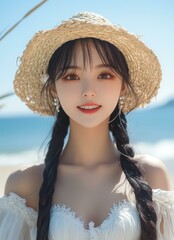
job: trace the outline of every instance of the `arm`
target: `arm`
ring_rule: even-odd
[[[35,197],[34,192],[38,189],[36,188],[37,184],[36,179],[37,176],[32,174],[36,169],[33,167],[22,171],[18,171],[10,175],[6,183],[4,198],[0,198],[0,239],[12,240],[16,239],[35,240],[36,238],[36,231],[37,213],[32,206],[36,205]],[[32,184],[35,182],[35,185]]]
[[[38,200],[39,190],[42,182],[43,164],[41,165],[36,165],[23,170],[20,170],[13,173],[8,177],[5,187],[5,195],[7,195],[12,192],[15,193],[21,197],[26,199],[27,205],[27,206],[37,210]]]
[[[172,206],[172,200],[170,199],[174,198],[174,191],[172,194],[171,189],[169,175],[166,167],[162,161],[149,155],[142,155],[137,157],[137,159],[140,163],[142,167],[145,179],[148,183],[152,189],[162,189],[158,192],[160,193],[153,191],[153,195],[156,213],[158,218],[157,222],[157,226],[158,240],[162,240],[171,239],[171,236],[174,236],[174,233],[172,229],[174,228],[173,215],[174,217],[174,210]]]
[[[166,191],[171,190],[171,185],[169,175],[166,167],[164,163],[160,160],[156,158],[149,155],[141,155],[136,157],[137,158],[135,159],[139,161],[142,167],[145,179],[148,183],[152,189],[157,189],[168,190]]]

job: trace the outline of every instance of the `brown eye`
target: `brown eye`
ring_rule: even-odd
[[[99,75],[99,79],[111,79],[113,76],[111,74],[107,73],[104,73]]]
[[[69,80],[78,80],[79,79],[77,75],[72,74],[70,75],[66,75],[68,76],[64,77],[64,79]]]

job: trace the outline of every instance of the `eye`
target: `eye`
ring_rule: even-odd
[[[114,77],[110,74],[108,73],[107,73],[103,73],[99,75],[99,79],[110,79]]]
[[[69,80],[78,80],[80,78],[76,75],[74,74],[70,74],[66,76],[62,79]]]

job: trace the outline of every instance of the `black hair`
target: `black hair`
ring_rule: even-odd
[[[156,224],[157,218],[152,200],[152,189],[144,179],[141,168],[138,163],[134,158],[134,153],[133,149],[130,145],[127,130],[127,123],[125,115],[119,108],[119,103],[109,118],[112,119],[120,112],[118,117],[108,125],[113,136],[113,140],[116,145],[118,150],[120,153],[120,164],[124,173],[134,192],[136,200],[136,205],[139,215],[141,223],[141,240],[156,240],[157,238]],[[129,70],[124,55],[115,46],[105,41],[93,38],[85,38],[81,39],[73,40],[65,43],[55,51],[50,60],[47,72],[49,76],[49,78],[45,85],[43,90],[50,92],[50,86],[65,73],[73,58],[76,59],[76,50],[77,44],[81,44],[85,65],[87,58],[90,63],[91,57],[90,46],[91,42],[95,47],[103,63],[110,65],[115,72],[122,76],[124,82],[129,89],[133,91],[130,82]],[[64,140],[67,134],[69,123],[69,118],[62,108],[60,106],[60,111],[56,117],[55,125],[54,125],[51,138],[45,160],[45,166],[42,185],[39,194],[39,205],[37,225],[37,240],[48,240],[48,235],[50,219],[50,212],[52,204],[52,199],[54,191],[55,182],[57,177],[57,170],[59,162],[59,158],[64,145]],[[134,92],[135,98],[136,100],[136,96]]]
[[[140,217],[141,225],[141,240],[157,240],[157,235],[156,228],[157,216],[154,208],[152,202],[152,190],[148,183],[144,180],[141,167],[139,163],[134,158],[134,152],[129,142],[129,138],[127,130],[127,121],[124,113],[121,111],[118,118],[109,125],[109,128],[113,135],[117,148],[120,153],[120,162],[122,169],[134,192],[136,200],[136,207],[138,211]],[[112,115],[118,114],[119,110],[118,104]]]

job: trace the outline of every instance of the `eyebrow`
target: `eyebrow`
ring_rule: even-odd
[[[98,68],[112,68],[110,64],[108,64],[102,63],[104,64],[100,64],[94,67]]]
[[[81,69],[81,67],[75,65],[71,65],[66,68],[67,70],[70,69]]]
[[[107,64],[101,64],[94,66],[94,68],[112,68],[111,65]],[[79,66],[75,65],[71,65],[67,67],[67,71],[69,69],[79,69],[77,70],[83,69]]]

